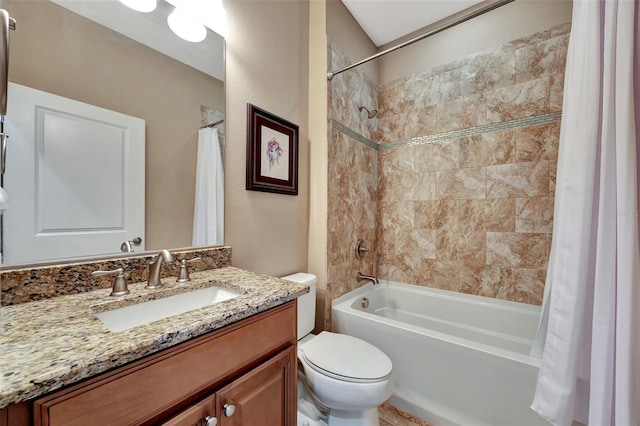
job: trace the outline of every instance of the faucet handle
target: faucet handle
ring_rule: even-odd
[[[124,277],[124,268],[119,268],[114,270],[108,271],[98,270],[91,273],[92,276],[102,276],[115,275],[115,277],[112,289],[110,296],[121,296],[126,295],[130,293],[126,281]]]
[[[369,251],[363,239],[358,239],[356,245],[355,253],[357,258],[360,259],[364,258],[364,257]]]
[[[194,258],[190,259],[185,259],[181,260],[181,265],[179,271],[178,277],[176,281],[177,282],[181,283],[190,281],[189,273],[187,265],[189,263],[191,263],[202,260],[199,256]]]

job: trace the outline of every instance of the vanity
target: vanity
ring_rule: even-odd
[[[119,425],[294,425],[296,420],[296,298],[309,290],[305,286],[227,266],[216,269],[193,272],[189,283],[176,283],[174,279],[163,278],[163,288],[146,291],[144,282],[130,285],[131,293],[121,297],[109,297],[110,288],[54,297],[49,299],[3,307],[0,377],[0,425],[66,425],[108,424]],[[237,295],[211,305],[119,331],[110,331],[96,315],[101,312],[147,303],[156,299],[198,290],[216,285]]]

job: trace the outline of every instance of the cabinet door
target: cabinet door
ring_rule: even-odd
[[[161,423],[161,426],[213,426],[217,423],[214,419],[207,422],[207,419],[213,419],[216,414],[216,406],[215,408],[216,399],[214,394],[191,406],[165,422]]]
[[[218,425],[225,426],[294,426],[296,421],[296,351],[294,346],[282,352],[278,355],[230,384],[216,393],[216,401],[218,409]]]

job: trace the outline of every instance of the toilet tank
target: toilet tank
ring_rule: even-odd
[[[306,285],[310,287],[309,292],[299,297],[298,298],[298,306],[297,313],[298,317],[297,322],[297,334],[298,340],[310,333],[314,329],[315,323],[316,286],[317,278],[315,275],[307,273],[298,273],[282,277],[283,279]]]

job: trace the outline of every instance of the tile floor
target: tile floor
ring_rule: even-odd
[[[428,423],[401,410],[388,403],[386,403],[379,407],[380,426],[430,426]]]

